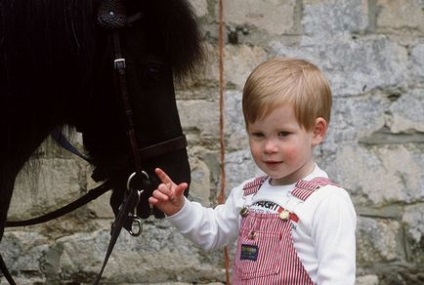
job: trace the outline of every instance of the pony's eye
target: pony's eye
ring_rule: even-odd
[[[144,70],[144,76],[148,83],[155,83],[161,80],[161,66],[157,64],[150,64],[146,66]]]

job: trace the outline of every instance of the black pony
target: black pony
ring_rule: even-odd
[[[90,163],[94,166],[93,178],[98,181],[108,181],[113,188],[111,204],[115,214],[126,193],[128,177],[138,168],[128,138],[132,129],[139,151],[142,168],[150,177],[151,185],[144,189],[138,209],[138,215],[145,219],[152,213],[146,200],[158,182],[152,169],[162,167],[178,181],[190,181],[190,171],[186,149],[181,139],[183,135],[176,105],[173,79],[180,78],[194,71],[202,55],[200,44],[200,34],[190,5],[184,0],[0,0],[0,236],[1,240],[17,174],[35,150],[54,129],[69,125],[81,132]],[[114,70],[114,64],[125,64],[125,76]],[[123,92],[128,94],[127,100],[132,112],[127,111],[121,99]],[[118,24],[103,19],[109,16],[118,20]],[[152,210],[156,217],[162,217],[162,213]],[[168,142],[157,149],[153,145]]]

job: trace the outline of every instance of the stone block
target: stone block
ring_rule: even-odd
[[[227,25],[243,26],[244,25],[254,26],[259,29],[271,34],[278,35],[292,31],[294,27],[294,17],[296,1],[292,0],[264,0],[260,1],[252,0],[234,0],[230,1],[224,1],[225,20]]]
[[[365,265],[365,264],[374,265],[378,263],[383,263],[404,258],[401,247],[398,242],[399,234],[401,230],[400,224],[396,221],[385,219],[367,218],[363,217],[358,219],[357,236],[357,259],[359,263]]]
[[[48,158],[30,159],[17,177],[9,215],[10,219],[25,219],[48,213],[48,212],[61,207],[78,198],[82,195],[83,183],[84,178],[81,174],[81,166],[75,159]]]
[[[397,145],[395,146],[385,146],[373,147],[369,149],[361,147],[351,146],[345,146],[340,148],[336,155],[336,159],[332,164],[328,166],[330,173],[334,174],[335,179],[349,191],[358,205],[366,205],[383,206],[392,203],[399,203],[400,201],[409,203],[423,199],[423,191],[422,184],[424,180],[421,168],[423,155],[418,152],[417,157],[413,154],[403,145]]]
[[[190,0],[189,2],[193,7],[197,17],[202,17],[206,15],[208,13],[207,6],[208,5],[206,0]]]
[[[267,55],[264,49],[260,47],[250,47],[246,45],[227,45],[224,52],[225,56],[224,70],[225,80],[228,89],[234,85],[238,90],[242,89],[248,76],[258,64],[266,60],[267,59]]]
[[[304,8],[302,20],[303,33],[311,37],[337,37],[344,34],[353,33],[363,33],[369,26],[368,20],[369,20],[368,0],[333,1],[322,1],[309,0],[303,1]]]
[[[216,100],[211,102],[207,101],[195,100],[187,100],[185,101],[180,101],[178,104],[179,114],[180,112],[181,123],[186,131],[187,132],[193,132],[197,134],[196,137],[202,139],[202,143],[212,142],[216,143],[219,138],[219,106]]]
[[[378,276],[374,275],[364,275],[366,276],[361,276],[357,277],[355,284],[356,285],[379,285],[379,281]]]
[[[398,0],[394,1],[390,0],[378,0],[377,3],[378,10],[377,17],[377,22],[378,28],[395,29],[413,29],[421,31],[424,31],[424,15],[422,7],[420,5],[420,1],[416,0]]]
[[[419,81],[424,79],[424,44],[422,43],[416,45],[412,47],[411,52],[411,56],[410,60],[411,68],[409,74],[410,78],[415,79],[414,81]]]
[[[391,105],[390,110],[392,115],[392,119],[390,127],[390,131],[394,133],[424,133],[424,89],[415,89],[411,88],[403,94]]]
[[[405,226],[406,238],[406,247],[409,259],[409,261],[419,264],[424,265],[424,204],[418,204],[405,207],[405,212],[402,218],[402,222]]]

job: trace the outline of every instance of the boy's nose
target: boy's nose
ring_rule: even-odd
[[[267,139],[264,143],[264,151],[265,153],[269,153],[276,152],[278,148],[277,149],[277,145],[275,141],[276,140],[271,139]]]

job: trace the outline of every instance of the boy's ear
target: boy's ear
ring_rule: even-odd
[[[325,138],[328,127],[328,123],[327,122],[324,118],[320,117],[319,117],[315,120],[315,124],[313,130],[313,144],[316,145],[320,144],[324,139]]]

